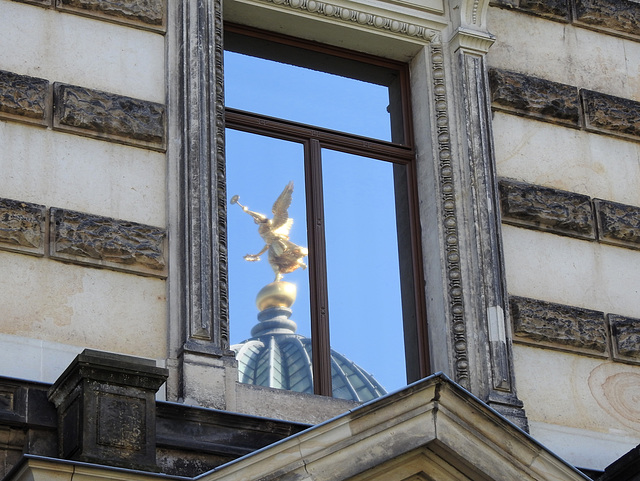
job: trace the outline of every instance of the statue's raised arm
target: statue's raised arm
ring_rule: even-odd
[[[289,182],[272,206],[273,219],[268,219],[266,215],[252,211],[238,202],[239,196],[234,194],[229,203],[239,205],[243,211],[251,215],[258,226],[258,232],[265,244],[261,251],[257,254],[252,255],[248,254],[244,258],[249,261],[258,261],[263,253],[268,250],[268,260],[276,276],[275,280],[280,281],[285,273],[289,273],[301,267],[306,270],[306,265],[301,260],[308,255],[308,249],[289,241],[289,233],[294,221],[288,215],[288,209],[292,202],[293,182]]]

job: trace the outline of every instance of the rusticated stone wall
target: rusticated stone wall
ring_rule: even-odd
[[[51,207],[48,215],[45,206],[8,199],[0,198],[0,249],[42,256],[48,253],[51,258],[67,262],[90,265],[162,278],[166,277],[165,247],[166,231],[162,228],[121,220]],[[49,241],[45,236],[49,231]]]
[[[130,25],[149,30],[164,32],[166,24],[166,0],[39,0],[13,0],[19,2],[32,4],[55,9],[60,11],[78,14],[102,20]]]
[[[587,354],[593,356],[609,358],[619,362],[640,363],[640,320],[615,314],[607,314],[603,312],[522,297],[512,296],[510,300],[511,315],[513,324],[514,340],[519,342]]]
[[[495,68],[489,70],[489,75],[492,97],[492,108],[519,115],[597,133],[619,137],[640,142],[640,102],[604,94],[514,72]]]
[[[632,0],[491,0],[491,5],[514,10],[520,12],[539,16],[554,20],[608,33],[640,39],[640,4]]]
[[[588,196],[546,187],[501,178],[499,185],[502,219],[504,223],[602,243],[635,249],[640,249],[640,207],[632,206],[599,199],[592,199]]]
[[[57,130],[159,151],[165,150],[165,107],[161,104],[86,88],[56,82],[52,89],[48,80],[26,76],[0,70],[0,119],[28,122],[50,127]],[[51,102],[56,107],[51,109]]]

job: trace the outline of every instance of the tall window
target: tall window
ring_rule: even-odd
[[[297,299],[292,308],[297,333],[311,338],[314,393],[328,395],[332,394],[331,349],[342,354],[372,375],[389,392],[426,375],[429,371],[424,310],[421,304],[422,283],[416,213],[414,163],[407,97],[407,69],[401,64],[228,25],[225,34],[227,186],[229,196],[240,195],[239,202],[250,210],[271,215],[271,206],[290,181],[295,186],[288,215],[294,219],[289,240],[308,248],[307,270],[299,269],[283,278],[298,285]],[[244,255],[257,253],[263,245],[253,220],[233,205],[228,208],[230,320],[231,343],[238,343],[250,337],[258,311],[254,301],[257,292],[274,278],[265,253],[261,263],[245,262]]]

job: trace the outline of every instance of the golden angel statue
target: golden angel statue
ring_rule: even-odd
[[[238,202],[239,196],[234,194],[229,203],[239,205],[243,211],[251,215],[258,226],[258,232],[266,244],[258,253],[253,255],[249,254],[244,256],[245,260],[254,262],[260,260],[260,256],[268,250],[268,260],[276,276],[275,281],[280,281],[285,273],[293,272],[298,268],[306,269],[307,265],[301,261],[308,253],[308,249],[289,241],[289,233],[294,220],[288,216],[288,209],[292,200],[293,182],[289,182],[272,206],[273,219],[268,219],[266,215],[252,211]]]

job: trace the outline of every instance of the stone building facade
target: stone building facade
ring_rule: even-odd
[[[23,0],[0,0],[0,24],[4,33],[0,53],[0,277],[0,461],[9,479],[55,473],[120,477],[195,476],[216,468],[207,477],[231,479],[293,478],[328,479],[415,479],[584,479],[572,466],[594,475],[640,443],[640,309],[637,302],[640,279],[640,4],[634,0],[224,0]],[[408,66],[412,136],[407,142],[415,191],[413,213],[419,227],[415,246],[421,376],[442,372],[357,409],[355,402],[237,383],[237,367],[231,347],[227,265],[225,146],[224,51],[225,27],[353,51]],[[341,471],[339,450],[365,460]],[[434,416],[437,433],[421,429],[424,413]],[[633,466],[633,453],[608,479]],[[310,456],[299,461],[282,453],[297,450]],[[391,446],[387,452],[371,451],[374,441]]]

